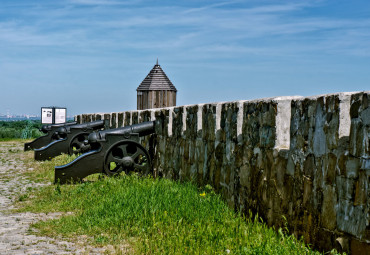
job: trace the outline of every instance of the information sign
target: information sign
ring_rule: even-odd
[[[66,109],[64,108],[59,108],[61,109],[55,108],[55,122],[56,124],[61,123],[65,123],[66,121]]]
[[[41,120],[42,124],[54,124],[65,123],[66,121],[66,108],[58,107],[42,107],[41,110]]]
[[[42,107],[41,110],[42,114],[41,112],[42,120],[42,124],[53,124],[53,108],[47,107]]]

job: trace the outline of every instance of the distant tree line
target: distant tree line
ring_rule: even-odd
[[[43,135],[43,133],[39,131],[42,125],[40,120],[22,120],[20,121],[0,121],[0,139],[25,139],[36,138],[42,135]]]

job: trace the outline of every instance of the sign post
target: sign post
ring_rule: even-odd
[[[66,121],[66,108],[62,107],[56,107],[52,106],[54,107],[41,107],[41,120],[42,124],[54,124],[65,123]]]

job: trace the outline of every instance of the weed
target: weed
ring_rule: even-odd
[[[24,201],[30,196],[27,194],[23,194],[18,197],[18,201]]]

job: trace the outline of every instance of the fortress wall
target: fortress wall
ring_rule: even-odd
[[[110,113],[82,114],[75,117],[78,122],[86,122],[100,119],[109,119],[112,128],[124,126],[156,119],[156,134],[141,140],[148,149],[153,159],[154,175],[184,181],[192,181],[200,185],[209,184],[224,197],[229,206],[244,213],[258,213],[270,226],[283,227],[287,224],[290,231],[318,249],[327,250],[334,248],[354,254],[368,254],[370,249],[370,215],[369,211],[370,197],[370,142],[370,92],[330,94],[312,97],[284,97],[245,101],[193,105],[137,111]]]

